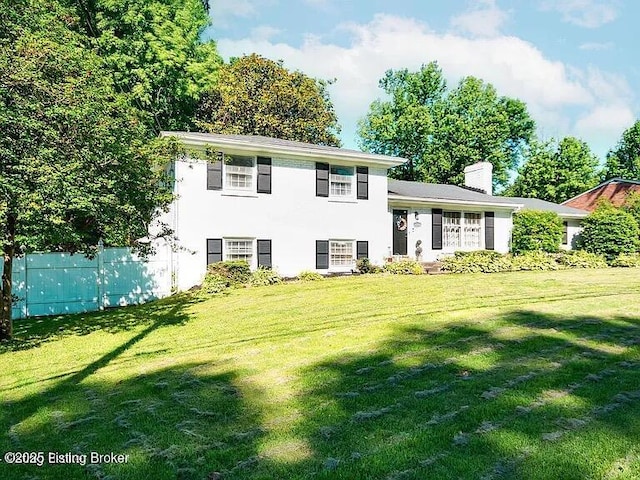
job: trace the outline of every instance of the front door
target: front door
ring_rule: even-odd
[[[408,225],[407,216],[407,210],[393,210],[393,255],[407,255],[407,229]]]

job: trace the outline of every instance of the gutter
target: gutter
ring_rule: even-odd
[[[493,207],[516,211],[524,207],[525,206],[522,204],[490,202],[476,201],[470,201],[450,199],[416,197],[415,197],[389,195],[388,199],[389,203],[402,203],[425,204],[456,205],[463,205],[487,207]]]

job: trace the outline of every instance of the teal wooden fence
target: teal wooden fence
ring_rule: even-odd
[[[107,248],[99,250],[97,255],[91,260],[81,254],[55,253],[33,253],[14,259],[12,271],[13,275],[13,292],[19,299],[13,306],[13,319],[45,315],[94,311],[109,307],[143,303],[149,300],[169,295],[171,291],[171,279],[169,271],[169,254],[159,254],[148,260],[140,258],[125,248]],[[3,268],[3,263],[0,259],[0,273]]]

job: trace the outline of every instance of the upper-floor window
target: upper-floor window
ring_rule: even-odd
[[[215,158],[207,162],[207,190],[227,190],[233,192],[242,192],[271,193],[271,169],[272,165],[271,158],[266,157],[224,154],[221,152],[217,152]]]
[[[330,172],[330,196],[335,197],[352,197],[354,174],[353,167],[331,166]]]
[[[329,197],[345,199],[350,199],[355,198],[364,200],[368,199],[368,193],[369,171],[368,167],[358,167],[338,165],[330,165],[327,163],[316,162],[316,196],[321,197]]]
[[[255,174],[255,157],[241,156],[231,156],[225,155],[225,159],[223,168],[225,175],[225,187],[230,189],[241,190],[253,190]]]

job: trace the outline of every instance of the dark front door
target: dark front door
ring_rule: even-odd
[[[407,210],[393,210],[393,255],[407,255],[407,229],[408,225],[407,214]]]

